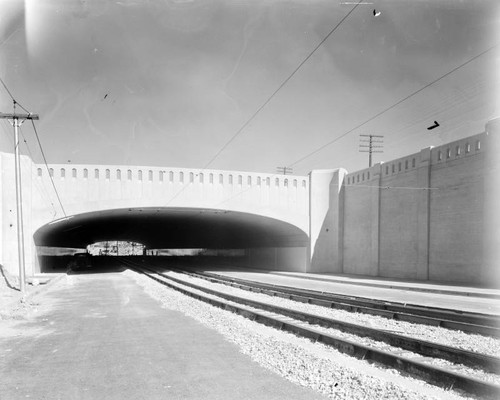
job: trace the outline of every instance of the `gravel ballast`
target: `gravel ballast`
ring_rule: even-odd
[[[265,326],[183,295],[131,270],[124,273],[137,281],[149,295],[160,301],[165,308],[179,311],[223,335],[226,339],[238,345],[242,353],[246,354],[254,361],[291,381],[336,399],[370,399],[374,398],[395,399],[454,399],[475,398],[461,395],[454,391],[447,391],[412,378],[401,376],[397,371],[376,366],[367,362],[346,356],[331,348],[319,343],[315,343],[286,332]]]
[[[306,323],[307,326],[320,332],[376,349],[391,352],[410,359],[417,359],[420,361],[433,366],[447,368],[451,367],[455,373],[458,373],[494,384],[500,385],[500,376],[494,373],[490,373],[478,368],[472,368],[464,365],[456,364],[450,361],[438,358],[428,357],[422,357],[418,354],[388,344],[368,337],[358,335],[333,328],[330,328],[319,325]],[[201,287],[206,287],[232,295],[244,297],[253,300],[259,300],[264,303],[280,306],[292,310],[297,310],[313,314],[324,316],[320,311],[328,311],[327,308],[299,303],[289,300],[246,291],[225,285],[219,284],[173,272],[169,272],[165,275],[175,275],[175,277],[183,281],[188,281]],[[204,295],[204,293],[195,289],[191,288],[189,289],[200,295]],[[244,306],[247,308],[259,312],[259,309],[251,306]],[[293,318],[287,317],[301,325],[300,321]],[[228,301],[236,306],[239,304]],[[426,328],[426,326],[422,326],[421,329]],[[318,309],[319,313],[314,311]],[[353,313],[355,317],[357,313]]]
[[[168,275],[191,282],[200,286],[222,291],[229,294],[264,302],[272,301],[273,305],[288,308],[317,315],[323,317],[340,320],[407,336],[478,353],[496,357],[500,357],[500,339],[496,338],[433,326],[419,324],[385,318],[380,316],[351,312],[302,303],[282,298],[244,290],[217,283],[213,283],[206,280],[192,277],[180,273],[168,272]]]

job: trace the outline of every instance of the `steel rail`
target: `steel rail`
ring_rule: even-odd
[[[442,327],[445,328],[496,337],[500,337],[500,319],[495,316],[485,314],[461,312],[453,310],[383,301],[379,301],[361,297],[340,295],[333,293],[321,292],[253,281],[239,278],[229,277],[213,273],[197,271],[193,272],[179,269],[178,271],[193,276],[211,281],[225,284],[245,290],[272,295],[310,304],[379,316],[403,321]]]
[[[192,290],[201,291],[196,288],[189,289],[190,284],[175,282],[172,278],[160,274],[156,271],[146,267],[128,264],[129,268],[143,274],[160,283],[191,297],[239,314],[260,323],[276,327],[333,347],[343,353],[362,359],[374,361],[406,373],[440,387],[460,389],[468,393],[495,399],[500,397],[500,386],[445,369],[431,365],[389,352],[362,345],[350,340],[337,337],[320,331],[293,320],[289,317],[281,315],[275,312],[265,311],[257,311],[246,306],[237,304],[233,301],[222,299],[218,291],[216,295],[210,294],[207,290],[203,295]]]
[[[378,329],[370,328],[365,326],[303,312],[262,302],[224,293],[175,278],[176,277],[166,276],[154,269],[149,269],[177,283],[185,285],[204,292],[224,298],[227,300],[235,302],[277,313],[312,324],[318,325],[339,330],[360,336],[367,337],[420,354],[427,357],[435,357],[445,359],[452,362],[464,364],[473,367],[479,367],[489,372],[496,373],[500,371],[500,360],[499,358],[451,347],[413,338]]]

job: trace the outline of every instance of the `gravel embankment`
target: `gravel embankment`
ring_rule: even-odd
[[[264,367],[283,376],[287,379],[300,385],[308,387],[335,399],[465,399],[474,397],[461,396],[456,392],[441,389],[412,378],[401,376],[397,371],[375,366],[367,362],[348,357],[329,347],[254,322],[237,315],[185,296],[173,290],[166,288],[144,276],[130,271],[124,272],[137,281],[149,295],[159,300],[165,308],[179,311],[222,334],[227,340],[237,344],[242,352]]]

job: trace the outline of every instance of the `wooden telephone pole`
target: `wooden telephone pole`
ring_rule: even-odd
[[[294,173],[293,172],[293,168],[287,167],[277,167],[277,173],[285,175]]]
[[[23,226],[22,203],[21,173],[19,147],[19,134],[18,132],[19,128],[25,120],[38,120],[39,116],[36,114],[17,114],[15,111],[16,102],[14,100],[14,113],[10,114],[0,113],[0,119],[7,119],[14,128],[15,163],[16,198],[17,214],[17,226],[18,246],[19,268],[19,277],[20,291],[24,296],[26,288],[25,281],[25,263],[24,240]]]
[[[371,135],[359,135],[362,137],[366,137],[369,139],[361,139],[360,142],[361,142],[360,146],[360,152],[369,152],[369,167],[373,166],[372,165],[372,153],[382,153],[383,144],[383,140],[384,136],[380,135],[375,135],[369,134]],[[378,149],[380,150],[373,150]]]

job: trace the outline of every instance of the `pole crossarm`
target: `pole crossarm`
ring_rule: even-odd
[[[360,139],[359,152],[369,153],[369,167],[373,166],[372,165],[372,153],[382,153],[384,150],[373,150],[376,149],[383,149],[383,141],[384,135],[365,134],[361,134],[360,137],[366,137],[369,139]]]
[[[8,113],[4,113],[0,112],[0,119],[14,119],[33,120],[39,120],[39,115],[37,114],[26,114]]]
[[[289,167],[277,167],[277,172],[284,175],[291,174],[293,174],[293,168]]]

